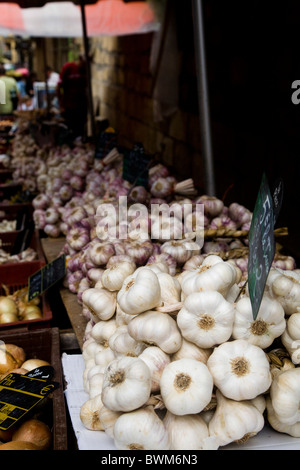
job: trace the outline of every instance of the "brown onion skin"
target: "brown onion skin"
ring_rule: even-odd
[[[1,445],[0,446],[0,450],[41,450],[39,447],[30,442],[22,441],[10,441]]]
[[[36,446],[41,450],[45,450],[49,449],[52,441],[52,435],[50,430],[48,426],[44,422],[37,419],[32,418],[27,420],[20,425],[12,435],[12,441],[30,442]]]

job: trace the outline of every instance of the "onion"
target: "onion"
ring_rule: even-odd
[[[25,320],[32,320],[42,318],[42,314],[41,310],[38,306],[34,305],[27,305],[24,310],[22,314],[22,318]]]
[[[6,314],[8,313],[12,314],[17,315],[18,311],[17,307],[15,303],[12,299],[9,298],[4,296],[0,296],[0,315]]]
[[[9,312],[7,312],[0,315],[0,324],[11,323],[17,322],[18,321],[18,317],[15,313]]]
[[[40,359],[29,359],[24,362],[23,361],[22,368],[28,369],[26,370],[30,371],[33,370],[36,368],[44,366],[49,366],[50,364],[50,363],[44,360]]]
[[[4,374],[16,368],[19,368],[24,362],[26,357],[24,349],[20,347],[13,344],[5,344],[0,346],[0,374]]]
[[[50,447],[52,440],[52,435],[50,430],[48,426],[43,422],[39,420],[35,419],[29,419],[20,425],[17,430],[13,434],[12,439],[13,443],[15,441],[28,442],[35,445],[41,450],[46,450]]]
[[[39,447],[34,444],[30,442],[20,441],[11,441],[4,444],[0,445],[0,450],[41,450]]]

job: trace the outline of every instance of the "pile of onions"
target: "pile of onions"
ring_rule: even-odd
[[[39,296],[28,302],[28,287],[21,289],[16,291],[12,294],[9,293],[9,289],[3,285],[4,290],[6,295],[0,295],[0,324],[4,324],[13,323],[17,322],[24,321],[36,320],[42,318],[43,313],[40,305],[40,301]]]

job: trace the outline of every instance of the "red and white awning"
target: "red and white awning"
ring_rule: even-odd
[[[11,35],[16,35],[36,37],[81,37],[83,33],[80,7],[71,2],[52,2],[48,3],[42,7],[34,8],[22,8],[13,3],[0,3],[0,35],[4,36]],[[148,2],[141,1],[126,3],[121,0],[100,0],[95,4],[85,6],[87,29],[88,36],[116,36],[132,34],[144,33],[157,30],[159,26],[156,20],[153,12]]]

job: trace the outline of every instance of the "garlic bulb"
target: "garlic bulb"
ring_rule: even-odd
[[[272,380],[269,363],[265,353],[260,347],[253,345],[245,340],[241,339],[226,342],[216,347],[208,359],[207,365],[213,377],[215,386],[219,389],[224,396],[239,401],[253,399],[258,395],[267,391],[271,384]]]
[[[197,243],[187,239],[182,239],[184,240],[178,239],[180,240],[175,240],[167,241],[162,244],[161,249],[162,253],[168,254],[174,258],[179,265],[182,265],[188,261],[192,256],[200,253],[200,247]]]
[[[84,291],[82,295],[82,299],[83,305],[87,307],[98,319],[103,320],[108,320],[113,317],[116,309],[116,295],[113,293],[105,289],[89,288]]]
[[[207,195],[202,195],[195,200],[196,204],[203,204],[204,206],[204,214],[210,217],[215,217],[219,215],[222,211],[224,207],[224,202],[216,197]]]
[[[113,439],[114,437],[113,431],[116,420],[123,414],[122,412],[118,412],[110,410],[110,409],[103,405],[99,413],[101,424],[106,434]]]
[[[160,383],[162,399],[167,409],[175,415],[183,415],[199,413],[207,406],[211,399],[213,387],[213,379],[209,370],[205,364],[193,359],[182,359],[172,362],[165,367],[162,374]]]
[[[282,423],[275,412],[272,405],[272,401],[270,397],[268,395],[266,399],[267,409],[267,418],[269,423],[272,427],[272,428],[281,433],[284,433],[296,438],[300,438],[300,421],[297,421],[295,424],[291,425],[286,423]]]
[[[115,359],[115,355],[113,350],[109,347],[106,347],[102,349],[103,350],[97,352],[94,357],[95,365],[101,366],[101,372],[104,372],[105,367],[113,360]]]
[[[254,321],[253,317],[251,301],[249,297],[242,297],[236,304],[236,309],[233,327],[233,339],[245,339],[251,343],[264,349],[268,347],[273,343],[274,339],[280,336],[284,331],[286,327],[286,323],[284,309],[278,301],[270,298],[265,295],[262,299],[258,314]]]
[[[156,307],[161,303],[161,291],[159,282],[156,274],[150,269],[146,267],[140,267],[133,274],[125,279],[122,287],[117,295],[117,300],[122,310],[128,314],[134,315]]]
[[[111,337],[109,339],[109,345],[110,347],[117,357],[124,355],[127,356],[136,357],[140,355],[146,347],[146,345],[140,341],[136,341],[128,332],[128,329],[126,325],[118,327]]]
[[[99,413],[103,405],[101,398],[101,394],[100,394],[84,402],[80,409],[80,419],[85,428],[95,431],[100,430],[104,430],[100,420]]]
[[[145,362],[137,358],[131,357],[122,357],[122,358],[111,361],[105,370],[104,375],[104,379],[102,393],[102,400],[104,405],[108,408],[114,411],[123,411],[127,412],[138,408],[146,403],[150,395],[151,389],[151,374],[149,369]]]
[[[160,381],[162,373],[166,365],[171,362],[170,356],[163,351],[159,347],[153,346],[149,346],[143,350],[143,352],[139,355],[139,359],[143,360],[147,365],[151,373],[151,392],[158,392],[160,389]]]
[[[300,340],[300,313],[293,313],[288,317],[286,325],[288,333],[289,333],[290,337],[294,339],[295,340]]]
[[[291,271],[287,270],[286,271],[276,268],[271,268],[267,281],[267,286],[271,292],[272,295],[280,302],[283,307],[286,314],[289,315],[295,313],[300,306],[300,275],[294,270]]]
[[[244,400],[242,401],[236,401],[226,398],[218,389],[216,390],[217,406],[214,414],[209,422],[208,427],[210,436],[215,436],[220,446],[224,446],[232,442],[245,443],[247,440],[261,431],[264,425],[264,420],[263,415],[251,401]]]
[[[186,340],[184,337],[182,340],[182,344],[179,350],[173,354],[172,353],[171,359],[172,361],[177,360],[184,358],[191,358],[197,360],[206,364],[209,357],[213,350],[214,349],[208,348],[201,348],[199,347],[195,344]]]
[[[147,344],[158,346],[167,354],[172,354],[179,350],[182,343],[182,337],[175,320],[168,314],[150,310],[134,317],[128,324],[128,333],[137,341],[141,341]]]
[[[103,382],[104,374],[102,373],[95,373],[97,374],[93,374],[90,378],[88,375],[88,384],[89,394],[90,398],[93,398],[99,395],[101,396]]]
[[[104,321],[100,321],[93,326],[91,331],[91,335],[94,340],[99,344],[106,346],[108,345],[108,341],[111,336],[115,331],[117,327],[115,318],[111,318],[110,320]]]
[[[290,356],[293,363],[297,365],[298,364],[300,364],[300,339],[293,339],[289,333],[288,329],[286,329],[281,336],[281,341],[284,346],[288,352]]]
[[[114,442],[117,449],[122,450],[169,450],[170,448],[169,440],[167,431],[161,419],[157,416],[152,407],[148,406],[131,412],[123,414],[116,420],[114,427]]]
[[[199,255],[193,255],[184,265],[182,269],[184,269],[182,270],[192,271],[199,268],[203,262],[205,258],[202,254],[197,254]]]
[[[218,447],[217,441],[210,437],[209,436],[208,427],[201,415],[188,415],[178,416],[173,414],[168,410],[163,420],[163,422],[169,435],[170,445],[171,450],[217,450],[219,446]]]
[[[115,317],[117,326],[126,325],[131,321],[131,319],[135,317],[135,315],[131,315],[124,312],[123,312],[118,303],[117,304],[116,313]]]
[[[216,255],[209,255],[204,260],[199,269],[192,271],[186,271],[181,281],[182,290],[185,295],[186,296],[194,292],[206,291],[211,290],[220,292],[225,297],[229,290],[236,282],[237,273],[231,263],[222,260],[222,258]]]
[[[112,266],[104,271],[101,278],[103,286],[107,289],[111,291],[119,291],[121,288],[125,279],[132,274],[135,270],[135,263],[131,262],[132,263],[125,261],[118,264]]]
[[[157,275],[161,290],[161,300],[164,305],[171,305],[179,303],[181,299],[181,286],[179,282],[176,278],[165,272],[158,272]]]
[[[89,248],[88,249],[88,255],[90,259],[95,266],[102,266],[106,265],[111,256],[113,256],[115,253],[114,247],[112,243],[104,242],[96,242],[98,243],[91,244]]]
[[[281,423],[291,425],[293,425],[300,421],[300,413],[299,409],[300,399],[300,389],[299,385],[300,377],[300,368],[295,367],[278,374],[273,380],[270,389],[270,397],[272,402],[272,406],[274,411]]]
[[[185,299],[183,308],[180,310],[177,316],[177,324],[184,338],[202,348],[210,348],[218,344],[223,343],[229,339],[231,335],[234,318],[234,306],[226,300],[218,291],[208,291],[196,292],[189,295]]]

